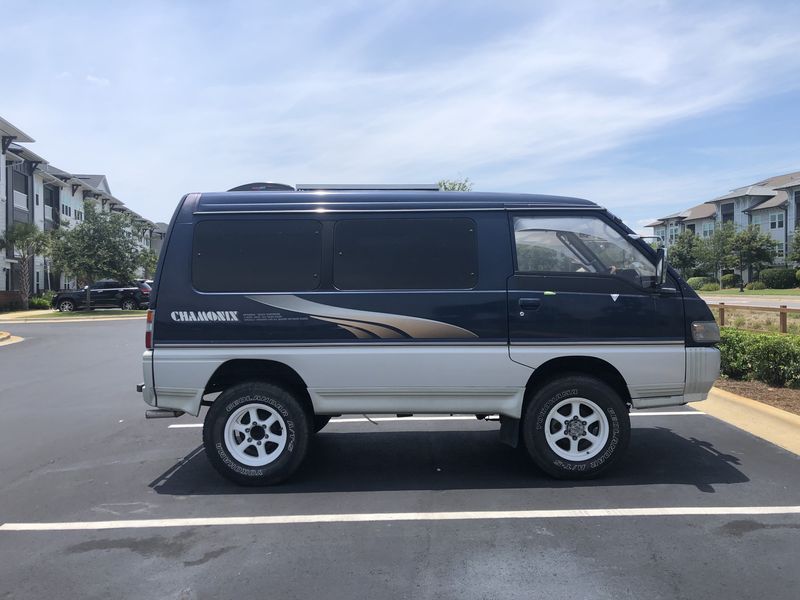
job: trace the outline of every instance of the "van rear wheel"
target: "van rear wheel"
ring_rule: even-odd
[[[524,444],[533,461],[546,473],[558,479],[588,479],[597,476],[614,464],[625,451],[630,437],[630,422],[626,404],[612,388],[599,379],[579,374],[571,374],[554,380],[546,384],[532,396],[523,413],[522,434]]]
[[[291,393],[277,385],[259,382],[237,384],[224,391],[213,403],[206,416],[203,429],[204,448],[211,463],[223,476],[239,484],[253,486],[275,484],[285,480],[295,472],[302,462],[307,451],[310,428],[306,410]]]

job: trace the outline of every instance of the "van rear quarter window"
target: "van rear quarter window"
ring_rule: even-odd
[[[340,290],[401,289],[470,289],[477,285],[478,255],[474,220],[467,218],[393,218],[389,219],[365,219],[343,220],[336,224],[334,236],[334,285]]]
[[[253,292],[314,290],[319,286],[322,258],[321,222],[309,219],[287,220],[249,220],[204,220],[197,223],[194,230],[192,266],[192,283],[197,290],[207,292]]]

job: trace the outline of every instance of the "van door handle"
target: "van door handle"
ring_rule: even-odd
[[[538,310],[541,305],[541,299],[537,298],[521,298],[518,303],[520,309],[525,310]]]

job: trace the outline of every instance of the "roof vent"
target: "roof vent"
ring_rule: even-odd
[[[268,182],[255,182],[252,183],[241,185],[228,190],[230,192],[259,191],[295,191],[294,187],[287,184]]]

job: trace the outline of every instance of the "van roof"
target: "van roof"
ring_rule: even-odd
[[[569,197],[514,193],[417,191],[326,191],[304,192],[263,191],[247,192],[216,192],[200,194],[196,207],[196,212],[275,212],[298,211],[321,212],[327,210],[333,211],[442,209],[446,210],[471,209],[542,208],[580,208],[597,209],[602,207],[587,200]]]

